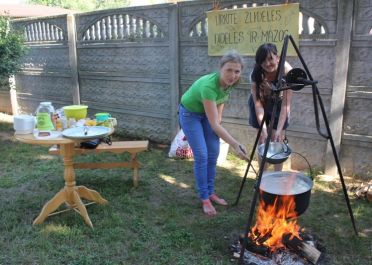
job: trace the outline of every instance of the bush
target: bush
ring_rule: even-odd
[[[23,33],[13,30],[10,26],[10,21],[9,17],[5,16],[0,16],[0,70],[0,79],[2,83],[7,83],[8,77],[15,74],[20,70],[21,66],[21,57],[26,53],[26,48],[24,45],[25,38]]]

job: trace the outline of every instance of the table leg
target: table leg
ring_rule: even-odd
[[[81,200],[77,191],[75,190],[73,193],[74,200],[81,216],[82,216],[86,224],[93,228],[92,222],[91,221],[89,217],[86,209],[85,206]]]
[[[133,183],[134,187],[138,187],[139,179],[139,167],[140,165],[138,161],[137,160],[137,155],[135,152],[131,157],[131,161],[133,169]]]
[[[80,197],[88,200],[93,201],[99,204],[106,204],[109,202],[103,198],[97,191],[90,189],[84,186],[78,186],[77,188],[77,192]]]
[[[33,225],[40,224],[48,217],[49,213],[50,214],[56,210],[62,203],[66,202],[68,206],[77,208],[80,214],[83,218],[86,224],[93,228],[92,222],[89,217],[85,206],[81,199],[82,198],[93,201],[100,204],[106,204],[107,202],[98,192],[87,188],[84,186],[76,186],[75,175],[73,164],[74,147],[74,143],[69,144],[62,144],[60,147],[60,153],[63,157],[64,165],[64,173],[65,187],[58,192],[53,198],[44,205],[42,210],[38,217],[34,220]]]
[[[64,188],[63,188],[50,200],[44,205],[38,217],[34,220],[33,225],[41,224],[48,216],[48,215],[56,210],[60,205],[66,201],[66,193]]]

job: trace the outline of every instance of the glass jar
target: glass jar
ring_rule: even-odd
[[[37,129],[40,131],[50,131],[55,129],[53,123],[54,107],[53,107],[51,102],[41,102],[38,107],[36,111],[37,125]]]

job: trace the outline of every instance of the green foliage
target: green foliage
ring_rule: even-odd
[[[119,8],[128,6],[130,4],[130,0],[28,0],[27,3],[32,4],[39,4],[49,6],[61,7],[63,8],[82,11],[91,11],[103,9],[115,8]]]
[[[0,16],[0,62],[1,60],[0,69],[0,80],[5,80],[11,75],[15,74],[16,72],[20,70],[20,61],[22,57],[26,51],[26,47],[24,45],[24,35],[21,33],[11,29],[10,27],[9,18],[6,16]]]

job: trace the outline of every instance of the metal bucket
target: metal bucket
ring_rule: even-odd
[[[278,164],[282,163],[287,160],[289,156],[290,156],[292,151],[291,150],[287,144],[279,142],[270,142],[269,145],[268,151],[266,155],[266,161],[271,164]],[[265,147],[265,143],[259,145],[257,150],[259,155],[262,159],[264,152]]]

